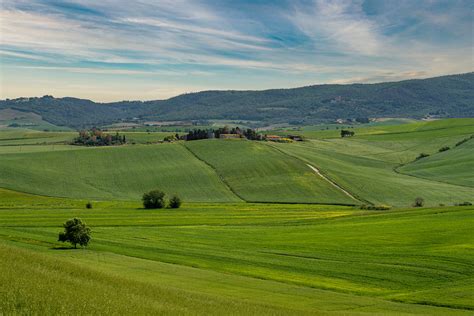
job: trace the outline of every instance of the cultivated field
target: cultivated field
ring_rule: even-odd
[[[2,286],[0,308],[7,313],[15,312],[44,314],[59,313],[73,314],[91,310],[101,313],[125,313],[256,314],[335,313],[432,314],[471,314],[473,307],[473,266],[472,243],[473,207],[451,207],[383,212],[363,212],[352,208],[338,206],[239,204],[186,204],[181,210],[141,210],[138,203],[114,202],[96,202],[93,210],[85,210],[83,201],[38,197],[2,190],[0,216],[0,277]],[[73,216],[79,216],[93,228],[93,241],[87,250],[71,250],[56,241],[61,223]]]
[[[367,314],[473,315],[474,306],[473,206],[453,206],[462,202],[474,202],[474,138],[458,143],[474,134],[474,119],[404,122],[363,125],[353,129],[355,137],[340,138],[340,126],[303,128],[299,131],[276,130],[267,133],[298,133],[306,136],[306,142],[282,143],[236,140],[208,140],[154,144],[168,133],[126,133],[135,144],[112,147],[84,147],[67,145],[76,133],[66,132],[46,132],[9,128],[0,131],[0,314],[206,314],[279,315],[312,314],[360,315]],[[92,240],[88,248],[74,250],[56,240],[62,224],[73,216],[83,219],[92,229]],[[140,203],[141,194],[157,187],[170,195],[176,193],[185,201],[180,209],[144,210]],[[360,210],[361,204],[392,205],[392,210],[378,211]],[[426,207],[415,208],[411,205],[416,197],[424,198]],[[416,160],[421,152],[431,156]],[[84,207],[90,200],[92,209]],[[451,149],[439,152],[445,145]]]

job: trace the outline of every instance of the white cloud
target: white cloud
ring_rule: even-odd
[[[332,1],[326,0],[315,0],[311,6],[294,6],[294,12],[288,17],[299,29],[313,40],[315,46],[328,45],[333,45],[335,49],[343,53],[354,53],[366,55],[375,55],[380,52],[382,37],[378,32],[377,25],[366,17],[362,11],[360,3],[341,0]]]

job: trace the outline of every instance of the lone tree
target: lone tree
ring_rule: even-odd
[[[58,241],[65,242],[70,242],[76,249],[78,244],[84,247],[88,245],[88,244],[91,239],[91,230],[81,219],[77,218],[72,218],[74,219],[70,219],[63,224],[64,232],[60,232],[59,235]]]
[[[423,207],[424,205],[424,199],[420,197],[417,197],[414,202],[413,205],[415,207]]]
[[[165,206],[165,202],[164,197],[165,197],[165,193],[159,190],[153,190],[149,192],[144,194],[142,198],[143,204],[143,206],[147,209],[153,209],[162,208]]]
[[[180,207],[182,202],[180,198],[176,195],[174,195],[169,201],[169,208],[174,208],[176,209]]]

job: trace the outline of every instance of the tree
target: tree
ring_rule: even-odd
[[[178,208],[180,207],[182,202],[180,198],[176,195],[174,195],[169,201],[169,208]]]
[[[165,202],[164,197],[165,197],[165,193],[159,190],[153,190],[149,192],[144,194],[142,198],[143,204],[143,206],[147,209],[151,209],[162,208],[165,206]]]
[[[88,245],[88,244],[91,239],[91,230],[81,219],[77,218],[72,218],[74,219],[70,219],[63,224],[64,232],[59,233],[58,241],[65,242],[70,242],[76,249],[78,244],[84,247]]]
[[[415,207],[423,207],[424,205],[424,199],[420,197],[417,197],[414,202],[413,205]]]
[[[344,130],[342,129],[340,133],[342,138],[345,137],[355,136],[353,135],[356,134],[352,131]]]

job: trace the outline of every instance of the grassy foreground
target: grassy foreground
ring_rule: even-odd
[[[121,202],[95,202],[92,210],[84,209],[84,201],[33,196],[6,190],[0,190],[0,309],[3,313],[42,314],[60,313],[64,314],[93,313],[122,314],[333,314],[420,314],[439,315],[472,314],[474,293],[473,217],[474,207],[441,207],[379,212],[362,212],[356,209],[338,206],[247,204],[185,204],[181,210],[142,210],[137,203]],[[88,249],[71,250],[56,241],[62,222],[74,216],[79,216],[93,228],[93,241]]]

